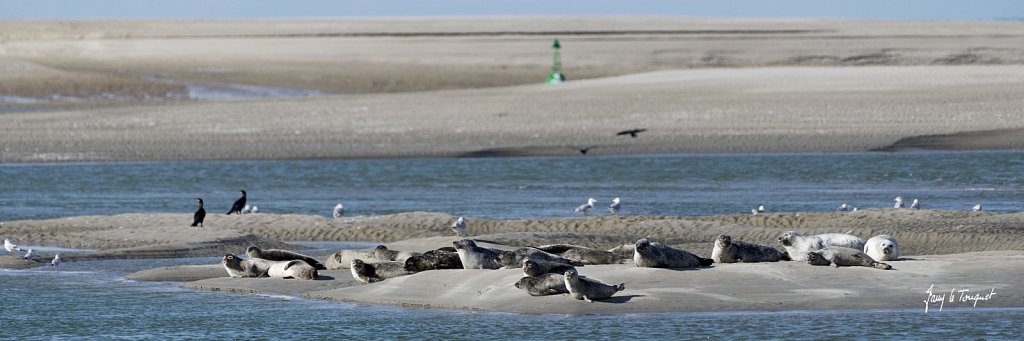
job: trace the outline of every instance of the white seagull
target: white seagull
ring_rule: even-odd
[[[920,209],[919,199],[913,199],[913,200],[910,206],[911,209]]]
[[[614,215],[618,213],[621,207],[620,199],[619,197],[615,197],[609,206],[609,212]]]
[[[755,214],[766,213],[766,209],[765,205],[761,204],[762,205],[758,205],[756,209],[752,209],[752,213]]]
[[[50,265],[54,270],[61,264],[61,260],[60,255],[59,253],[55,255],[55,256],[51,262]]]
[[[983,210],[981,204],[977,204],[972,207],[972,211],[978,212]]]
[[[597,201],[593,198],[591,197],[590,199],[589,197],[587,203],[580,206],[574,209],[574,212],[582,213],[586,215],[588,211],[592,208]]]
[[[23,258],[27,260],[31,260],[31,258],[33,255],[33,250],[31,247],[27,252],[23,257]]]
[[[467,230],[467,221],[462,217],[460,217],[450,226],[457,236],[461,237],[465,235]]]
[[[245,214],[252,213],[252,208],[250,205],[246,204],[241,210],[240,212],[241,214]]]
[[[842,203],[838,209],[838,211],[842,212],[846,212],[849,211],[849,206],[847,203]]]
[[[340,203],[339,203],[334,206],[333,211],[333,218],[339,218],[343,216],[345,211],[344,206]]]
[[[894,199],[894,208],[904,208],[903,199],[903,198],[899,196]]]
[[[7,239],[5,239],[4,242],[4,247],[8,254],[9,253],[13,253],[15,250],[22,251],[16,244],[14,244]]]
[[[252,214],[258,213],[259,210],[257,206],[255,205],[254,204],[251,208],[251,211],[248,213],[254,213]]]

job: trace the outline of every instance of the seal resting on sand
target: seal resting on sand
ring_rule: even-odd
[[[878,235],[867,240],[864,247],[863,251],[874,260],[879,262],[886,261],[896,261],[900,257],[898,244],[895,238],[889,235]]]
[[[808,252],[806,263],[813,265],[830,265],[834,267],[845,266],[859,266],[872,267],[885,270],[889,270],[893,268],[888,264],[877,262],[860,250],[843,247],[830,246],[819,250]]]
[[[782,260],[790,260],[788,255],[772,247],[736,241],[732,241],[731,237],[727,235],[719,235],[714,244],[712,252],[712,260],[716,263],[729,263],[742,262],[746,263],[765,262],[776,262]]]
[[[415,256],[422,255],[418,252],[402,251],[392,250],[388,249],[385,245],[379,245],[375,247],[374,252],[375,258],[381,261],[396,261],[403,262],[410,257]]]
[[[579,266],[583,266],[582,262],[572,260],[556,255],[534,248],[521,248],[514,251],[501,251],[497,257],[497,262],[501,265],[508,268],[516,268],[521,267],[524,260],[531,260],[551,262]]]
[[[222,263],[230,277],[234,278],[253,277],[267,277],[267,269],[262,269],[252,262],[248,260],[244,260],[237,256],[232,254],[227,254],[222,259]]]
[[[474,241],[470,239],[461,239],[463,240],[454,241],[453,244],[461,260],[464,269],[498,269],[503,266],[497,260],[499,254],[503,251],[495,249],[478,247]]]
[[[565,294],[570,292],[565,285],[564,277],[562,274],[548,273],[537,276],[527,277],[520,278],[514,285],[515,287],[526,291],[533,296],[539,296]]]
[[[450,251],[439,249],[425,252],[424,254],[407,258],[404,262],[404,270],[411,272],[418,272],[430,270],[451,269],[462,269],[464,268],[459,255],[456,251]]]
[[[564,272],[571,270],[577,270],[571,265],[540,260],[536,260],[524,259],[522,265],[523,272],[525,276],[539,276],[547,273],[564,274]]]
[[[354,279],[363,283],[373,283],[386,279],[410,274],[410,272],[404,270],[404,263],[391,261],[376,263],[368,263],[358,259],[353,259],[350,266],[350,271]]]
[[[778,239],[787,251],[791,259],[795,261],[805,261],[807,252],[818,250],[830,246],[835,246],[851,248],[858,250],[862,250],[865,244],[865,240],[849,234],[835,233],[821,234],[809,236],[803,236],[797,232],[793,231],[787,231],[781,235]]]
[[[352,260],[357,259],[371,259],[376,260],[374,252],[370,252],[358,250],[341,250],[328,257],[325,263],[328,270],[346,269],[350,268]]]
[[[268,269],[267,274],[269,277],[282,278],[290,278],[306,280],[315,280],[318,276],[318,272],[316,268],[302,260],[292,260],[288,261],[280,261],[276,262]]]
[[[624,283],[613,285],[606,284],[599,281],[579,276],[575,270],[571,270],[564,273],[564,279],[565,285],[572,297],[578,300],[585,300],[589,302],[606,299],[612,296],[616,292],[624,290]]]
[[[301,260],[318,270],[326,270],[326,267],[318,261],[311,257],[287,250],[274,249],[262,250],[254,245],[247,248],[246,253],[250,258],[258,258],[273,261]]]
[[[702,258],[686,251],[677,249],[655,242],[651,242],[645,238],[637,241],[635,245],[634,261],[638,267],[665,268],[691,268],[705,266],[709,266],[714,262],[710,259]]]
[[[546,252],[560,256],[567,259],[581,262],[586,265],[607,264],[618,264],[622,262],[622,257],[615,252],[598,250],[576,245],[566,244],[553,244],[549,245],[543,245],[536,248]]]

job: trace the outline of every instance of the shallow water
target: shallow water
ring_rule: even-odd
[[[595,157],[454,158],[338,160],[158,162],[1,165],[0,221],[91,215],[150,212],[193,213],[194,197],[204,197],[208,213],[227,212],[241,188],[248,190],[250,203],[259,207],[260,212],[329,215],[336,202],[344,203],[348,215],[374,215],[413,211],[430,211],[485,218],[567,217],[590,196],[599,200],[592,214],[605,214],[612,197],[622,197],[622,215],[701,215],[746,213],[763,202],[770,212],[832,211],[845,202],[860,208],[891,207],[893,198],[920,199],[923,208],[967,210],[979,202],[989,211],[1020,212],[1024,199],[1024,152],[933,152],[915,153],[705,155],[675,155]]]
[[[770,211],[831,211],[844,201],[861,208],[890,207],[893,196],[921,199],[925,208],[965,209],[982,202],[987,210],[1020,211],[1024,152],[947,152],[933,153],[713,155],[535,158],[336,160],[166,162],[0,165],[0,218],[4,221],[72,216],[149,212],[192,213],[194,196],[206,198],[208,212],[225,212],[243,187],[262,212],[329,215],[334,203],[343,202],[351,215],[370,215],[421,210],[490,218],[552,217],[573,216],[570,210],[592,196],[601,201],[593,214],[600,214],[613,196],[623,197],[623,214],[699,215],[744,213],[764,202]],[[235,339],[248,338],[321,339],[336,338],[441,339],[620,339],[624,337],[656,339],[733,338],[750,339],[963,339],[1018,340],[1024,338],[1024,309],[959,308],[926,313],[921,309],[886,310],[678,313],[580,316],[512,314],[438,310],[416,310],[315,301],[287,297],[191,291],[178,288],[176,283],[127,281],[126,273],[169,265],[218,263],[218,258],[64,262],[62,269],[0,270],[0,290],[6,308],[0,316],[4,339]],[[308,245],[322,250],[365,246],[314,243]]]

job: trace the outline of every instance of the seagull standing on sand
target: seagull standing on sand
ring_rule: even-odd
[[[252,209],[250,205],[247,204],[241,209],[240,214],[247,214],[252,213]]]
[[[983,210],[981,203],[977,204],[972,207],[972,211],[978,212]]]
[[[7,239],[5,239],[4,242],[4,247],[8,254],[9,253],[13,253],[15,250],[22,251],[16,244],[14,244]]]
[[[615,197],[609,206],[609,210],[611,214],[616,215],[617,215],[621,207],[620,199],[619,197]]]
[[[31,247],[27,252],[23,257],[23,258],[27,260],[31,260],[31,258],[33,255],[33,250]]]
[[[894,208],[904,208],[903,199],[903,198],[899,196],[894,199]]]
[[[343,216],[345,212],[344,206],[340,203],[339,203],[334,206],[332,214],[333,214],[333,218],[339,218]]]
[[[589,197],[587,203],[580,206],[574,209],[574,212],[581,213],[585,214],[586,215],[591,208],[595,205],[597,201],[593,198],[591,197],[590,199]]]
[[[249,213],[253,213],[254,214],[259,212],[258,206],[254,205],[253,205]]]
[[[51,266],[53,270],[56,270],[59,265],[61,264],[61,260],[60,255],[58,252],[50,263],[50,267]]]
[[[914,210],[920,209],[919,199],[913,199],[913,200],[910,206],[911,209],[916,209]]]
[[[462,217],[460,217],[450,226],[457,236],[461,237],[465,235],[467,231],[467,221]]]
[[[838,211],[842,212],[846,212],[849,211],[849,207],[848,203],[844,203],[839,206]]]
[[[756,209],[752,209],[752,214],[759,214],[766,213],[766,210],[765,205],[761,204],[762,205],[758,205]]]

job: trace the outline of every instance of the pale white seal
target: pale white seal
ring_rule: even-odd
[[[795,261],[805,261],[807,252],[821,249],[830,246],[836,246],[852,248],[859,250],[863,249],[866,240],[849,234],[832,233],[807,236],[803,236],[797,232],[793,231],[787,231],[780,236],[778,240],[784,247],[787,251],[790,258]]]
[[[807,263],[813,265],[830,265],[834,267],[845,266],[858,266],[871,267],[886,270],[893,269],[890,265],[876,261],[860,250],[844,247],[829,246],[819,250],[812,251],[807,254]]]
[[[863,249],[864,253],[865,253],[874,260],[879,262],[888,261],[893,261],[898,260],[900,256],[898,243],[895,238],[889,235],[878,235],[867,240]]]
[[[318,272],[316,268],[301,260],[291,260],[287,261],[282,261],[274,262],[268,269],[267,274],[269,277],[280,278],[289,278],[307,280],[315,280],[318,276]]]

